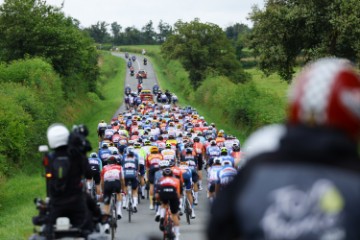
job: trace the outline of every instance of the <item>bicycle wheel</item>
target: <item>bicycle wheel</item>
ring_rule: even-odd
[[[169,210],[167,210],[166,222],[164,234],[165,234],[165,238],[169,240],[173,240],[175,237],[175,235],[173,231],[173,224]]]
[[[186,220],[188,224],[190,224],[191,210],[189,201],[186,197],[185,202],[185,208]]]
[[[116,202],[116,195],[113,194],[112,196],[111,203],[111,239],[114,240],[115,238],[117,219]]]

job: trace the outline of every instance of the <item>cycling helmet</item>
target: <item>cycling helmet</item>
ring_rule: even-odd
[[[186,148],[186,154],[192,154],[192,152],[193,152],[191,148]]]
[[[227,160],[225,160],[221,162],[222,167],[223,166],[228,165],[232,166],[232,165],[231,161]]]
[[[119,153],[117,149],[114,149],[112,152],[113,155],[118,155]]]
[[[226,153],[227,155],[228,151],[226,147],[225,147],[221,147],[221,153]]]
[[[171,168],[165,168],[163,171],[163,176],[172,176],[173,174],[173,172]]]
[[[168,160],[163,160],[159,162],[159,164],[160,168],[164,168],[169,167],[170,164]]]
[[[171,148],[171,144],[170,143],[166,143],[166,148]]]
[[[102,143],[102,148],[106,148],[104,149],[108,148],[108,144],[106,143]]]
[[[198,137],[196,137],[192,140],[195,142],[200,142],[200,138]]]
[[[235,144],[232,146],[232,150],[236,152],[240,151],[240,146],[236,144]]]
[[[128,149],[127,157],[134,157],[135,155],[133,151],[133,149]]]
[[[90,158],[98,158],[98,156],[96,152],[92,152],[90,155]]]
[[[210,143],[211,146],[215,146],[216,145],[216,141],[215,140],[211,140]]]
[[[324,58],[307,65],[301,72],[295,80],[289,93],[289,104],[288,119],[291,124],[305,124],[311,126],[327,126],[343,130],[352,138],[358,138],[360,134],[360,103],[359,99],[360,89],[360,77],[353,65],[347,59],[331,58]]]
[[[159,152],[158,147],[154,146],[150,148],[150,153],[158,153]]]
[[[150,140],[145,140],[144,144],[145,146],[149,146],[151,144]]]
[[[129,140],[128,143],[128,145],[134,145],[135,141],[133,140]]]
[[[135,142],[134,145],[135,148],[141,148],[141,143],[139,142]]]
[[[67,129],[65,125],[59,123],[55,123],[55,124],[50,125],[48,129],[47,130],[47,137],[50,148],[54,148],[53,149],[63,146],[67,145],[70,134],[69,130]]]
[[[111,155],[110,155],[107,160],[108,164],[116,164],[117,162],[117,160],[115,156]]]
[[[221,164],[222,160],[221,158],[217,157],[215,159],[214,157],[213,163],[216,164]]]

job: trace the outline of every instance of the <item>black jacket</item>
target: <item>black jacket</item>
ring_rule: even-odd
[[[279,139],[273,141],[279,141],[278,148],[258,154],[248,161],[231,184],[220,194],[212,205],[211,216],[207,229],[208,239],[277,239],[360,239],[360,230],[358,226],[360,219],[360,163],[357,150],[357,145],[341,132],[325,128],[311,128],[303,126],[292,127],[286,126],[285,134]]]

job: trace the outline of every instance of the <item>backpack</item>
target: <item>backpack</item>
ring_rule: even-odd
[[[49,169],[52,176],[51,179],[51,189],[55,191],[55,195],[57,193],[61,194],[61,193],[65,192],[66,189],[71,165],[71,161],[69,157],[70,156],[56,156],[56,154],[52,154],[50,155],[49,156]]]

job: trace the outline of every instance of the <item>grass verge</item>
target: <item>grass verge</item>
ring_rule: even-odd
[[[12,178],[4,180],[0,183],[0,240],[17,240],[28,239],[32,232],[33,228],[31,220],[37,213],[33,200],[36,197],[45,197],[45,179],[40,175],[41,167],[40,159],[34,159],[34,165],[39,165],[36,173],[30,174],[20,171]],[[73,105],[69,106],[65,109],[64,114],[60,120],[67,123],[69,125],[83,123],[89,127],[90,133],[89,138],[94,150],[97,150],[97,139],[96,130],[99,120],[103,119],[109,121],[122,102],[122,96],[126,71],[125,65],[125,61],[108,53],[102,53],[101,76],[99,90],[104,99],[89,95],[86,99],[79,98]]]

